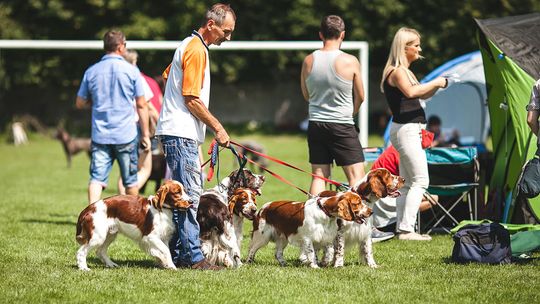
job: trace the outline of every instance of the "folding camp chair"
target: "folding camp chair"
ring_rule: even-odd
[[[445,148],[432,148],[426,150],[429,172],[430,184],[424,196],[433,204],[432,212],[434,217],[427,225],[428,233],[432,232],[434,228],[439,227],[449,233],[449,229],[441,225],[442,221],[447,217],[455,227],[459,222],[451,212],[466,198],[470,219],[474,221],[477,217],[477,194],[479,183],[479,163],[477,159],[477,148],[473,147]],[[457,197],[447,208],[440,203],[436,202],[432,195],[447,196]],[[418,220],[418,229],[420,232],[420,220]]]

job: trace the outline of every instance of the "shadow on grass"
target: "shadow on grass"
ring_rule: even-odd
[[[511,264],[516,265],[524,265],[532,263],[538,261],[540,261],[540,257],[521,258],[517,258],[513,257],[512,258]],[[453,261],[452,262],[451,256],[446,257],[442,258],[442,262],[446,264],[461,265],[475,265],[484,264],[486,265],[497,266],[501,264],[497,264],[477,263],[473,262],[467,263],[461,264],[463,263],[457,263]]]
[[[132,260],[130,259],[126,260],[122,260],[114,259],[112,256],[111,259],[115,263],[120,267],[132,268],[145,269],[162,269],[157,262],[151,259],[145,260]],[[87,261],[91,269],[115,269],[113,268],[107,268],[103,262],[99,258],[95,257],[87,257]],[[74,266],[75,268],[78,266]]]
[[[76,222],[72,221],[58,220],[54,220],[34,219],[24,219],[21,221],[25,223],[40,224],[45,224],[60,225],[64,225],[75,226],[76,224]]]

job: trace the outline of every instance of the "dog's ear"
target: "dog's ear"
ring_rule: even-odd
[[[338,216],[344,220],[351,221],[353,220],[353,215],[351,212],[350,203],[348,198],[344,195],[343,195],[339,197],[338,206]]]
[[[371,193],[373,193],[377,198],[381,198],[387,196],[386,185],[382,179],[382,175],[377,175],[379,176],[372,177],[369,182],[371,189]]]
[[[157,202],[156,208],[160,210],[162,209],[165,202],[166,197],[169,191],[169,185],[166,183],[159,188],[156,194],[157,198]]]
[[[229,201],[228,210],[229,208],[229,213],[232,217],[234,210],[238,197],[238,195],[234,194]]]

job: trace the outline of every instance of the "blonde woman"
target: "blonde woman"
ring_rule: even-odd
[[[419,207],[424,193],[429,184],[428,168],[426,157],[421,145],[421,130],[426,128],[425,113],[420,100],[430,98],[438,89],[446,87],[448,83],[445,78],[439,77],[425,84],[420,84],[415,76],[409,69],[411,63],[421,58],[420,35],[415,29],[401,28],[395,34],[388,59],[384,70],[381,82],[381,89],[384,93],[393,116],[390,138],[393,146],[398,150],[400,157],[399,172],[405,179],[405,185],[400,191],[402,195],[397,200],[397,220],[396,231],[400,240],[407,240],[428,241],[432,238],[428,235],[421,235],[413,231]]]

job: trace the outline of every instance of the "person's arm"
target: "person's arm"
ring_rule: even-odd
[[[139,117],[139,121],[141,132],[141,136],[140,143],[143,149],[147,151],[149,150],[151,145],[149,135],[149,123],[148,104],[144,96],[136,97],[136,107],[137,113]]]
[[[532,131],[536,136],[538,136],[539,126],[539,122],[538,120],[540,112],[539,110],[529,110],[528,113],[527,117],[527,121],[528,125]]]
[[[185,103],[188,109],[194,116],[205,124],[214,131],[216,140],[220,146],[229,147],[230,138],[228,134],[221,124],[210,112],[199,98],[194,96],[184,96]]]
[[[539,128],[539,122],[538,120],[540,112],[540,79],[535,84],[532,89],[531,96],[529,103],[526,108],[528,112],[527,118],[527,122],[530,128],[535,135],[538,136]]]
[[[90,108],[91,104],[91,100],[87,100],[81,97],[82,96],[77,96],[75,105],[77,109],[85,109]]]
[[[77,109],[83,109],[90,108],[92,103],[91,99],[89,98],[90,96],[89,90],[88,88],[87,73],[85,72],[78,91],[77,94],[75,105]]]
[[[441,77],[438,77],[431,81],[424,84],[413,85],[410,79],[407,75],[407,71],[403,68],[396,68],[394,72],[390,76],[391,84],[394,84],[408,99],[419,98],[426,99],[434,95],[437,90],[445,87],[447,83],[445,78]]]
[[[301,75],[301,88],[303,96],[305,100],[305,101],[309,102],[309,93],[305,82],[311,70],[313,61],[313,55],[311,54],[304,59],[302,66]]]
[[[353,115],[357,115],[359,111],[360,106],[364,100],[364,91],[363,82],[361,74],[360,63],[357,58],[352,56],[354,59],[354,64],[352,65],[354,70],[353,87],[354,104],[353,111]]]

